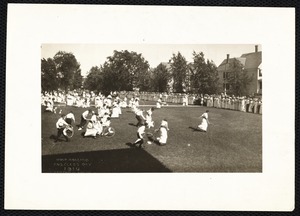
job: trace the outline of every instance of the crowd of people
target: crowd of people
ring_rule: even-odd
[[[107,132],[105,129],[110,128],[111,118],[118,118],[122,113],[122,108],[130,108],[137,120],[137,139],[132,145],[141,147],[144,143],[144,139],[147,133],[145,131],[155,127],[152,118],[154,107],[146,111],[140,108],[140,101],[154,101],[157,109],[169,104],[180,104],[180,106],[186,106],[195,105],[246,112],[262,114],[262,101],[260,98],[248,97],[241,97],[229,96],[224,94],[216,95],[188,94],[141,92],[111,92],[106,96],[102,93],[97,94],[91,91],[71,91],[66,94],[62,91],[60,92],[46,93],[42,94],[42,105],[45,106],[45,111],[47,111],[61,114],[56,124],[57,130],[56,142],[62,135],[69,141],[65,128],[72,130],[72,124],[75,123],[75,117],[72,111],[67,114],[62,114],[60,106],[64,106],[81,107],[86,109],[81,116],[80,122],[77,126],[79,131],[85,128],[84,137],[90,136],[94,138]],[[169,128],[167,120],[163,119],[160,124],[159,128],[154,131],[160,133],[154,141],[161,145],[165,145],[167,142]],[[208,118],[208,110],[200,116],[201,121],[198,126],[198,130],[206,132],[209,123]],[[90,107],[94,107],[98,111],[93,111]],[[153,142],[148,137],[148,144]]]
[[[94,106],[98,108],[106,104],[109,106],[118,106],[123,108],[128,107],[139,106],[140,101],[152,101],[156,102],[156,108],[160,108],[165,105],[170,104],[182,104],[183,106],[196,105],[232,110],[247,112],[258,114],[262,114],[262,101],[261,97],[240,96],[228,95],[222,93],[217,95],[217,94],[212,95],[204,94],[172,93],[139,92],[130,91],[130,92],[123,91],[119,92],[111,92],[107,97],[101,93],[97,94],[92,91],[83,91],[79,93],[78,91],[72,91],[65,94],[62,92],[46,93],[42,95],[42,104],[46,106],[49,111],[53,111],[54,102],[59,103],[66,104],[67,106],[71,106],[87,108]]]

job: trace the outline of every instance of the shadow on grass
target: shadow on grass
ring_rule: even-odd
[[[49,137],[51,140],[55,140],[56,139],[56,135],[53,135],[53,134]]]
[[[205,131],[198,129],[200,128],[190,126],[189,129],[192,129],[194,133],[195,132],[205,132]]]
[[[137,124],[132,123],[128,123],[128,125],[132,126],[137,127]]]
[[[118,173],[127,172],[173,172],[166,167],[160,162],[146,151],[142,148],[135,148],[131,147],[133,148],[110,150],[98,151],[86,152],[72,153],[52,155],[48,155],[42,156],[42,173],[63,173],[67,172],[72,173],[80,172],[85,173],[99,173],[106,172],[104,173],[120,172]]]

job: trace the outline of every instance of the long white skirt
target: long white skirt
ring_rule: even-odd
[[[101,134],[103,129],[103,128],[99,122],[93,124],[91,123],[90,122],[87,126],[86,131],[84,135],[85,136],[96,136],[97,134]]]
[[[120,115],[119,111],[120,111],[118,107],[114,107],[112,110],[112,113],[111,118],[119,118],[119,113]]]
[[[204,118],[202,118],[202,120],[201,124],[198,125],[198,127],[200,130],[207,131],[208,124],[206,119]]]

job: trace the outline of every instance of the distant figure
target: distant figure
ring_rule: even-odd
[[[209,122],[208,120],[208,116],[209,110],[205,110],[207,111],[201,115],[200,118],[202,118],[202,120],[201,124],[198,125],[198,129],[201,131],[206,132],[208,127]]]
[[[162,103],[161,99],[158,99],[156,104],[156,108],[160,109],[162,105]]]

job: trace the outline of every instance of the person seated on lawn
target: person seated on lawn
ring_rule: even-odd
[[[65,138],[67,143],[69,140],[70,139],[66,136],[65,136],[63,132],[66,127],[70,125],[64,120],[65,116],[63,113],[56,123],[57,132],[57,136],[56,137],[55,142],[57,142],[60,136],[63,135]]]
[[[208,120],[208,116],[209,110],[205,110],[207,111],[200,116],[200,117],[202,120],[200,124],[198,125],[198,129],[201,131],[206,132],[208,127],[209,122]]]
[[[89,120],[87,125],[86,130],[84,134],[84,137],[90,136],[94,138],[95,139],[96,139],[97,131],[98,133],[97,129],[94,124],[96,124],[91,120]]]
[[[132,144],[135,146],[140,145],[137,147],[141,148],[142,147],[144,142],[145,128],[145,124],[143,123],[138,127],[137,132],[137,140]]]
[[[168,127],[168,123],[166,119],[162,120],[162,121],[159,129],[156,130],[157,133],[159,131],[159,137],[157,137],[157,140],[158,142],[161,146],[166,145],[168,137],[168,133],[169,129]]]

